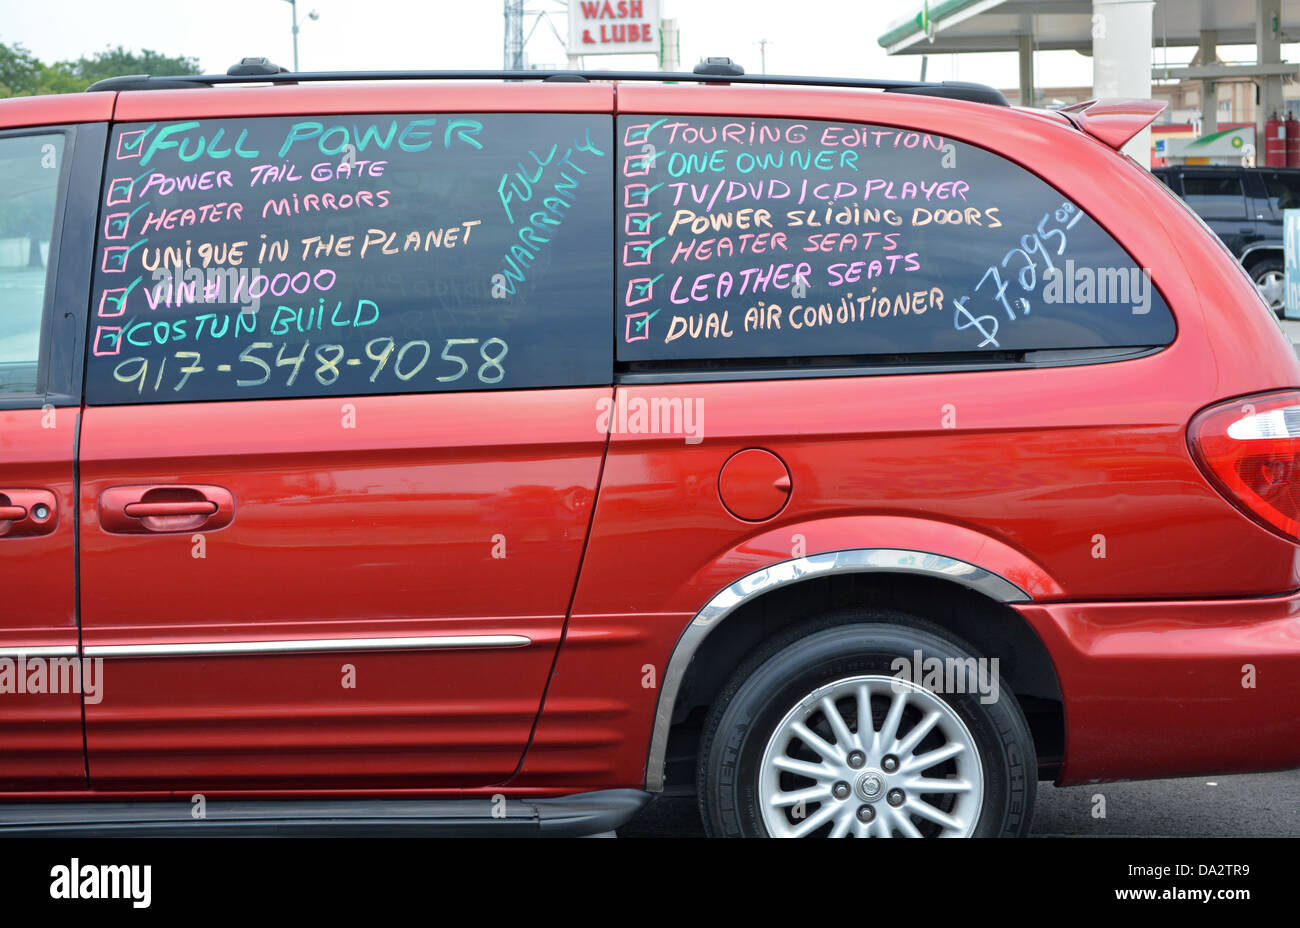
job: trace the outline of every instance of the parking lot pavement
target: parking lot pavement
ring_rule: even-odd
[[[1300,770],[1276,773],[1100,784],[1062,788],[1046,783],[1040,783],[1032,834],[1041,837],[1300,837]],[[704,835],[693,796],[667,795],[656,799],[642,814],[619,831],[620,837],[700,837]],[[1098,796],[1104,797],[1104,817],[1093,814],[1102,810]]]

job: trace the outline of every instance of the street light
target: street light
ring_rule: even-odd
[[[284,0],[289,3],[292,9],[293,62],[293,69],[296,73],[299,69],[298,42],[299,27],[297,19],[296,0]],[[319,13],[313,9],[307,15],[310,20],[315,21],[319,19]]]

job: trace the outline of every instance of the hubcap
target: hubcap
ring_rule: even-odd
[[[974,832],[983,803],[982,759],[967,726],[945,700],[906,679],[881,675],[865,675],[842,679],[818,688],[789,710],[776,727],[764,750],[759,775],[762,820],[769,834],[780,837],[828,836],[832,837],[967,836]]]
[[[1284,275],[1282,271],[1270,270],[1258,276],[1255,282],[1263,298],[1275,312],[1281,309],[1284,297]]]

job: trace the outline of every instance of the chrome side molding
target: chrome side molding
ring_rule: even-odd
[[[0,645],[0,659],[37,658],[77,657],[78,651],[77,646],[8,646]]]
[[[510,648],[532,645],[531,638],[517,635],[476,635],[472,636],[435,636],[242,641],[117,645],[89,645],[84,647],[85,657],[169,658],[174,657],[255,654],[271,654],[389,650],[430,650],[480,648]]]

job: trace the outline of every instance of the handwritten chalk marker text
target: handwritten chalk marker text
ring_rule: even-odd
[[[550,242],[555,229],[562,225],[565,214],[575,200],[581,180],[589,171],[574,160],[585,154],[598,159],[606,154],[595,146],[587,129],[583,139],[575,139],[558,158],[559,145],[553,145],[543,154],[531,149],[523,161],[517,162],[516,169],[501,176],[497,193],[505,216],[517,230],[517,242],[513,243],[503,257],[504,265],[500,273],[505,291],[513,296],[527,277],[527,271],[543,247]],[[530,211],[520,226],[524,208],[533,201],[535,195],[541,208]],[[548,184],[541,184],[545,174]],[[518,217],[514,209],[522,209]]]
[[[707,302],[712,299],[725,299],[733,295],[742,296],[748,293],[764,293],[770,288],[781,290],[789,289],[794,283],[796,278],[806,279],[812,272],[811,263],[795,263],[769,264],[766,268],[756,267],[746,268],[736,272],[725,271],[697,275],[683,290],[683,284],[686,278],[680,275],[675,278],[670,291],[670,301],[675,304],[686,304],[692,302]]]
[[[434,128],[442,125],[441,140],[443,149],[450,149],[456,144],[482,150],[483,145],[477,137],[484,127],[478,120],[460,117],[439,118],[428,117],[407,120],[401,125],[396,119],[388,122],[386,129],[375,123],[327,125],[315,120],[296,122],[289,127],[275,157],[283,159],[303,146],[312,146],[319,155],[337,156],[352,147],[360,154],[372,148],[387,152],[394,147],[403,152],[413,153],[431,149],[440,135]],[[197,119],[164,126],[149,134],[148,142],[138,162],[143,167],[148,166],[157,156],[173,151],[180,161],[188,163],[204,158],[219,160],[233,157],[250,160],[262,157],[258,149],[248,147],[248,129],[242,129],[233,144],[227,141],[225,127],[208,130]]]

